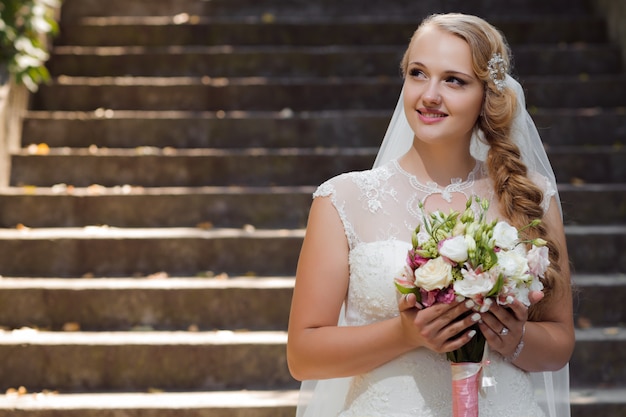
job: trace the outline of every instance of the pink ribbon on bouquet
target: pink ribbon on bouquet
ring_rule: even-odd
[[[452,393],[453,417],[478,417],[478,392],[483,388],[496,385],[492,377],[484,375],[482,371],[489,363],[489,361],[476,363],[471,362],[451,363],[452,377]]]

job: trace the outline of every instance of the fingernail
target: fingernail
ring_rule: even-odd
[[[488,311],[490,307],[490,305],[484,304],[480,309],[479,311],[482,313],[484,313]]]
[[[465,298],[464,296],[458,295],[455,298],[456,302],[462,302]]]
[[[476,330],[471,330],[468,334],[468,336],[469,338],[473,338],[476,334]]]
[[[479,313],[475,313],[471,316],[471,320],[474,322],[478,322],[481,318],[481,315]]]
[[[474,307],[475,303],[470,299],[468,299],[465,303],[465,305],[467,308],[471,308]]]

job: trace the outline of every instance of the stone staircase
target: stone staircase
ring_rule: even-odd
[[[285,358],[286,327],[295,267],[313,189],[317,184],[342,171],[370,168],[401,86],[397,66],[409,37],[422,17],[434,11],[463,11],[482,15],[504,31],[515,53],[515,70],[527,91],[527,101],[544,138],[559,181],[576,287],[577,348],[571,363],[573,417],[626,416],[626,311],[622,301],[626,295],[626,152],[622,145],[626,136],[626,78],[620,64],[619,48],[607,41],[604,21],[588,12],[585,0],[443,1],[399,1],[265,0],[64,0],[61,35],[56,39],[49,67],[55,79],[34,95],[23,125],[23,148],[12,156],[11,184],[0,193],[0,326],[0,390],[0,417],[281,417],[294,415],[298,384],[288,375]]]

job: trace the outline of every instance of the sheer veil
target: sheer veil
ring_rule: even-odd
[[[526,110],[524,93],[520,84],[507,74],[506,85],[517,93],[518,107],[513,126],[513,138],[521,151],[523,160],[530,170],[538,173],[547,178],[556,194],[556,200],[560,207],[555,176],[534,123]],[[349,388],[351,377],[316,381],[302,381],[300,396],[296,417],[326,417],[335,416],[340,412]],[[563,369],[556,372],[546,372],[532,373],[531,377],[538,401],[548,417],[570,417],[569,376],[569,368],[567,364]],[[413,134],[404,113],[402,92],[375,161],[374,168],[403,155],[412,146]],[[473,136],[471,150],[475,159],[484,160],[489,147],[479,133]],[[337,325],[344,325],[343,310]]]

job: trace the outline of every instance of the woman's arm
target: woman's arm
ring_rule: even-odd
[[[315,198],[309,216],[309,221],[298,264],[288,330],[287,358],[290,371],[296,380],[321,379],[355,375],[369,371],[410,350],[423,346],[442,352],[456,349],[467,342],[469,335],[452,341],[447,340],[473,324],[469,318],[454,322],[459,315],[467,311],[467,307],[458,303],[436,306],[419,311],[415,307],[415,299],[402,299],[399,306],[402,311],[398,317],[363,326],[338,327],[337,323],[341,307],[347,294],[349,275],[348,256],[349,252],[347,239],[340,219],[329,198]]]

